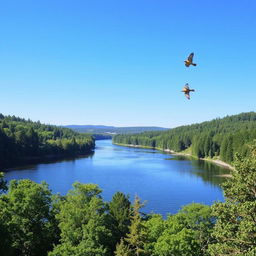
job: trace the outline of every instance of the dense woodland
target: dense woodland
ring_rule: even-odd
[[[132,204],[128,196],[118,191],[109,202],[103,201],[100,188],[94,184],[87,184],[75,183],[72,190],[65,196],[52,194],[46,183],[38,184],[29,180],[12,180],[7,188],[2,174],[0,173],[0,222],[0,255],[9,256],[84,256],[194,256],[223,256],[227,255],[252,256],[256,255],[256,197],[255,193],[256,173],[256,141],[251,148],[249,156],[245,158],[237,155],[234,164],[237,170],[233,172],[233,178],[228,180],[224,185],[225,203],[217,202],[212,207],[195,203],[185,206],[178,213],[168,216],[165,220],[160,214],[143,214],[143,204],[137,196]]]
[[[196,124],[178,127],[167,131],[157,132],[145,132],[140,134],[130,135],[116,135],[113,139],[114,143],[139,145],[162,149],[169,149],[176,152],[180,152],[185,150],[193,155],[202,158],[211,157],[209,158],[217,157],[226,162],[230,163],[234,160],[234,156],[236,152],[240,153],[243,156],[247,156],[249,151],[248,145],[256,138],[256,112],[250,112],[248,113],[244,113],[210,121]]]
[[[34,122],[13,116],[5,116],[0,113],[0,167],[3,167],[24,161],[27,159],[35,158],[39,158],[47,156],[72,156],[82,154],[86,154],[90,152],[94,149],[94,140],[92,136],[79,134],[70,129],[49,125],[44,125],[39,122]]]

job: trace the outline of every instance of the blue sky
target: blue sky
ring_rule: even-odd
[[[62,0],[14,1],[1,1],[0,17],[0,112],[53,124],[100,124],[122,126],[135,126],[148,125],[171,127],[209,120],[219,117],[255,110],[256,104],[255,95],[256,61],[256,0],[214,0],[174,0],[119,0],[70,1]],[[180,91],[187,81],[196,91],[188,101]],[[199,66],[186,68],[183,61],[191,51],[195,52],[194,60]]]

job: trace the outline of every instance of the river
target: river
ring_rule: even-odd
[[[8,181],[12,179],[30,179],[36,182],[46,181],[49,185],[50,189],[55,193],[59,192],[64,195],[72,188],[72,184],[76,181],[84,183],[97,183],[103,191],[102,195],[105,200],[110,200],[115,192],[120,191],[129,195],[132,202],[136,194],[143,200],[147,201],[146,206],[142,209],[147,213],[153,212],[162,214],[165,216],[169,213],[175,213],[184,205],[194,202],[202,203],[210,205],[215,201],[223,201],[223,192],[220,185],[225,179],[219,175],[230,173],[229,171],[210,162],[199,160],[191,159],[179,156],[175,156],[156,150],[149,149],[131,148],[121,146],[113,145],[111,140],[98,140],[96,143],[95,153],[89,156],[72,159],[67,159],[60,161],[41,163],[7,170],[5,177]]]

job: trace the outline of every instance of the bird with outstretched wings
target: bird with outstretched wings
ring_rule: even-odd
[[[188,83],[186,83],[183,88],[182,91],[182,93],[183,91],[187,99],[190,99],[190,92],[193,91],[194,93],[195,90],[194,89],[190,89]]]
[[[195,66],[198,64],[194,63],[193,62],[194,53],[193,52],[188,56],[187,60],[183,61],[185,62],[185,66],[188,67],[191,65]]]

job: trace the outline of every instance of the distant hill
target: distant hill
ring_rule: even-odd
[[[117,127],[113,126],[95,125],[66,125],[68,126],[63,126],[65,127],[73,130],[77,132],[83,133],[100,134],[131,134],[144,132],[149,131],[162,131],[167,130],[167,128],[159,127],[151,126],[153,127]]]

